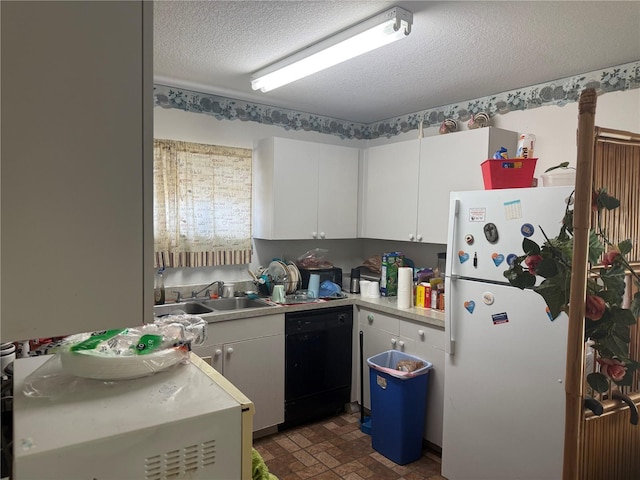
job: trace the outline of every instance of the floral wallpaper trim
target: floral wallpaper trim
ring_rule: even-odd
[[[549,105],[563,106],[568,103],[577,102],[581,91],[586,88],[595,88],[598,95],[610,92],[640,88],[640,60],[631,63],[501,93],[477,99],[434,108],[368,124],[356,123],[329,117],[218,96],[165,85],[154,85],[154,106],[210,115],[219,120],[240,120],[279,126],[287,130],[313,131],[349,139],[372,139],[391,136],[417,129],[422,121],[424,127],[439,126],[447,117],[462,123],[468,121],[473,113],[486,112],[490,117],[512,111],[529,109]]]

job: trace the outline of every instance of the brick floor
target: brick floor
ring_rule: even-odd
[[[277,476],[279,480],[332,480],[336,479],[355,480],[445,480],[440,474],[441,470],[440,457],[432,451],[425,449],[421,459],[401,467],[374,450],[371,445],[371,437],[361,432],[359,422],[359,414],[346,413],[319,422],[294,428],[265,437],[254,440],[254,448],[261,454],[271,473]]]

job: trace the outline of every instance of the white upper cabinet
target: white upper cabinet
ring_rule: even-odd
[[[502,146],[508,149],[509,155],[515,156],[518,134],[514,132],[491,127],[427,137],[421,139],[420,156],[417,235],[421,242],[446,244],[449,212],[449,199],[451,191],[483,190],[484,186],[481,163],[487,159],[492,158],[495,152]]]
[[[511,155],[515,154],[518,133],[490,127],[479,129],[428,137],[368,148],[366,152],[363,170],[362,221],[360,236],[365,238],[446,244],[448,220],[449,197],[450,191],[480,190],[484,189],[480,163],[492,156],[502,146],[506,147]]]
[[[15,341],[138,325],[153,319],[152,128],[153,120],[152,33],[153,25],[152,2],[1,2],[2,68],[2,120],[1,233],[2,261],[1,296],[2,342]]]
[[[357,238],[358,172],[359,149],[355,148],[273,137],[255,142],[253,156],[253,237],[265,239],[342,239]]]
[[[362,222],[360,236],[366,238],[408,241],[414,241],[416,233],[416,217],[417,213],[419,156],[420,142],[416,139],[412,140],[371,147],[366,150],[363,169]]]

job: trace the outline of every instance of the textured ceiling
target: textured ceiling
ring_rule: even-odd
[[[369,123],[431,108],[446,105],[635,61],[640,59],[640,2],[636,1],[544,1],[439,2],[423,1],[158,1],[154,2],[154,74],[155,82],[362,123]],[[414,20],[411,34],[404,39],[268,93],[253,92],[249,80],[252,73],[336,32],[395,5],[413,12]]]

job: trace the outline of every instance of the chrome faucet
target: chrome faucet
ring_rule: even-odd
[[[200,293],[205,292],[205,298],[209,298],[210,296],[210,291],[211,293],[210,287],[215,286],[213,285],[218,284],[217,289],[217,293],[218,297],[222,296],[223,287],[224,283],[223,281],[214,281],[200,290],[198,291],[192,291],[192,297],[190,298],[194,299],[197,298]]]

